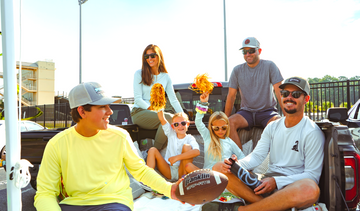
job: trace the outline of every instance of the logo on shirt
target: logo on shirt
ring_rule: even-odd
[[[292,150],[299,152],[298,151],[298,145],[299,141],[295,141],[295,145],[293,145]]]

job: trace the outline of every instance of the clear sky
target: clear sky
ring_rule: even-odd
[[[225,81],[224,45],[223,0],[89,0],[82,5],[82,42],[83,48],[82,61],[82,76],[84,82],[95,81],[103,85],[109,94],[127,97],[133,97],[133,73],[141,67],[141,58],[144,48],[151,43],[159,46],[163,52],[166,66],[174,83],[192,82],[197,74],[208,73],[213,81]],[[274,61],[277,65],[285,78],[296,75],[307,78],[322,77],[326,75],[351,77],[360,74],[360,0],[254,0],[248,1],[226,0],[227,42],[227,53],[228,79],[234,66],[245,61],[239,49],[243,40],[249,36],[255,36],[261,43],[262,50],[261,58]],[[67,94],[73,86],[79,83],[79,5],[77,0],[23,0],[22,5],[22,44],[21,53],[23,62],[35,62],[41,60],[51,60],[55,62],[56,72],[55,91]],[[19,54],[18,39],[15,47],[17,59]],[[15,16],[19,16],[17,8]]]

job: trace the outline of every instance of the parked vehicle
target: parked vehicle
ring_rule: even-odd
[[[2,160],[5,155],[5,147],[6,143],[5,132],[5,120],[0,120],[0,157]],[[28,131],[41,130],[45,129],[43,126],[31,121],[26,120],[22,120],[20,124],[21,124],[21,129],[20,127],[21,132]],[[1,167],[1,163],[0,165]]]
[[[352,107],[348,114],[346,108],[332,108],[328,110],[328,121],[316,122],[325,134],[324,157],[324,163],[322,173],[319,184],[321,191],[319,202],[326,204],[327,209],[331,211],[351,210],[355,210],[360,200],[360,153],[354,143],[355,137],[360,128],[359,113],[359,102]],[[30,161],[35,167],[30,169],[31,175],[31,185],[36,189],[36,177],[41,161],[43,152],[48,140],[65,128],[49,130],[22,132],[21,142],[22,146],[21,157]],[[134,141],[139,141],[145,138],[151,138],[155,137],[156,130],[145,130],[132,123],[130,113],[130,107],[126,104],[111,104],[111,108],[114,112],[110,119],[110,123],[114,124],[127,130]],[[224,110],[226,100],[228,85],[226,82],[215,82],[215,87],[209,99],[209,110],[203,121],[207,124],[208,119],[213,111]],[[195,107],[199,99],[200,94],[195,93],[188,88],[191,84],[179,84],[174,86],[174,90],[180,92],[183,103],[187,110],[190,116],[190,120],[194,120],[196,111]],[[192,123],[189,128],[189,134],[199,134],[195,126]],[[235,101],[233,113],[239,108],[240,104],[239,95]],[[262,130],[256,127],[252,130],[258,130]],[[250,131],[249,134],[255,134]],[[258,132],[257,134],[258,138],[260,137]]]
[[[345,124],[348,125],[350,132],[354,140],[356,146],[360,151],[360,127],[358,126],[360,122],[360,98],[351,108],[348,112],[348,118]]]

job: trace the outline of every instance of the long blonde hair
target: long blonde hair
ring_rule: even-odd
[[[227,116],[224,112],[218,111],[216,111],[210,116],[209,121],[208,127],[210,134],[210,136],[211,140],[208,149],[209,156],[211,153],[216,159],[220,161],[222,157],[221,152],[222,148],[221,146],[220,139],[214,132],[212,128],[212,123],[217,120],[221,120],[225,121],[228,126],[225,135],[225,137],[228,137],[230,133],[229,120]]]

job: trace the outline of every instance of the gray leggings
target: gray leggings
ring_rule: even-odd
[[[157,129],[155,140],[154,147],[156,147],[159,151],[166,146],[167,140],[167,138],[164,132],[156,111],[147,110],[140,108],[133,108],[131,114],[132,119],[133,123],[138,125],[140,127],[146,129]],[[168,113],[164,111],[164,115],[168,122],[171,124],[173,114]]]

